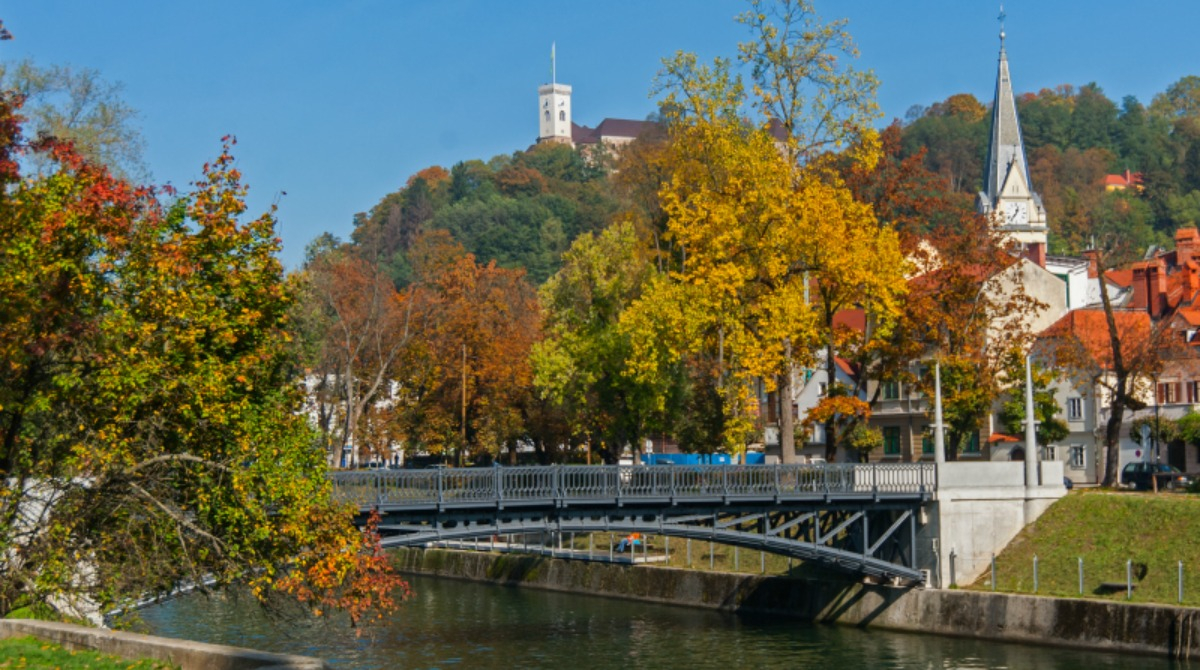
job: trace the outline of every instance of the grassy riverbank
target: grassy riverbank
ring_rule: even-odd
[[[14,669],[27,668],[73,670],[168,670],[177,667],[171,664],[152,660],[139,660],[135,661],[89,651],[70,651],[60,646],[32,637],[18,637],[0,640],[0,669]]]
[[[998,591],[1029,594],[1034,592],[1033,556],[1038,558],[1038,594],[1080,598],[1079,559],[1083,558],[1083,597],[1125,601],[1126,561],[1132,561],[1134,570],[1132,602],[1174,604],[1178,602],[1178,565],[1183,561],[1183,605],[1200,606],[1200,497],[1194,494],[1117,492],[1104,490],[1076,490],[1052,506],[1039,520],[1024,530],[996,559],[996,587]],[[990,575],[986,573],[969,589],[991,590]],[[1121,588],[1103,589],[1103,582]]]

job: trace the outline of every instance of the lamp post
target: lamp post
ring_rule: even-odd
[[[935,362],[935,414],[934,437],[934,449],[935,463],[940,465],[945,463],[944,431],[942,407],[942,402],[940,378],[940,359]]]
[[[1026,413],[1025,430],[1025,479],[1026,487],[1034,487],[1039,485],[1038,477],[1039,463],[1038,445],[1036,438],[1036,429],[1035,406],[1033,396],[1033,386],[1030,356],[1026,356],[1026,367],[1025,404]]]
[[[1158,377],[1156,373],[1153,377],[1155,386],[1155,428],[1153,440],[1154,450],[1154,461],[1157,465],[1160,460],[1160,433],[1161,429],[1160,418],[1160,407]]]

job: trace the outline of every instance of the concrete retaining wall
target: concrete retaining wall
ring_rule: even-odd
[[[1200,658],[1200,610],[1165,606],[1133,605],[1092,600],[1062,599],[953,590],[905,589],[849,583],[813,582],[783,578],[562,560],[540,557],[436,550],[394,549],[394,563],[402,571],[546,589],[735,611],[775,613],[819,622],[1003,641],[1058,645],[1169,656],[1176,658]]]
[[[989,569],[991,556],[1000,553],[1025,526],[1032,523],[1051,505],[1067,493],[1062,481],[1062,467],[1060,462],[1040,462],[1041,485],[1025,486],[1025,462],[953,462],[938,465],[938,488],[935,501],[927,507],[930,524],[921,530],[922,548],[927,540],[933,563],[932,585],[942,587],[973,582]],[[928,566],[921,551],[918,555],[921,567]]]
[[[90,650],[129,659],[146,658],[170,662],[185,670],[322,670],[329,668],[322,660],[310,657],[268,653],[242,648],[157,637],[63,623],[18,619],[0,620],[0,638],[31,636],[58,644],[70,650]]]

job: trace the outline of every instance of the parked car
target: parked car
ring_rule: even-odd
[[[1158,490],[1185,489],[1192,483],[1192,478],[1183,473],[1176,467],[1163,463],[1134,462],[1128,464],[1123,468],[1120,479],[1122,484],[1132,486],[1138,490],[1151,490],[1155,487],[1152,480],[1157,480],[1157,486]]]

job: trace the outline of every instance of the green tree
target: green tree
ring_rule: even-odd
[[[606,460],[614,463],[626,443],[638,448],[641,440],[652,427],[663,427],[662,418],[668,407],[666,399],[673,374],[637,379],[627,373],[626,362],[633,353],[629,335],[620,329],[620,315],[643,293],[653,272],[648,253],[630,223],[618,223],[598,235],[586,234],[578,238],[564,256],[563,265],[539,290],[540,301],[546,316],[545,338],[533,348],[534,383],[539,393],[565,409],[574,433],[595,444]]]

